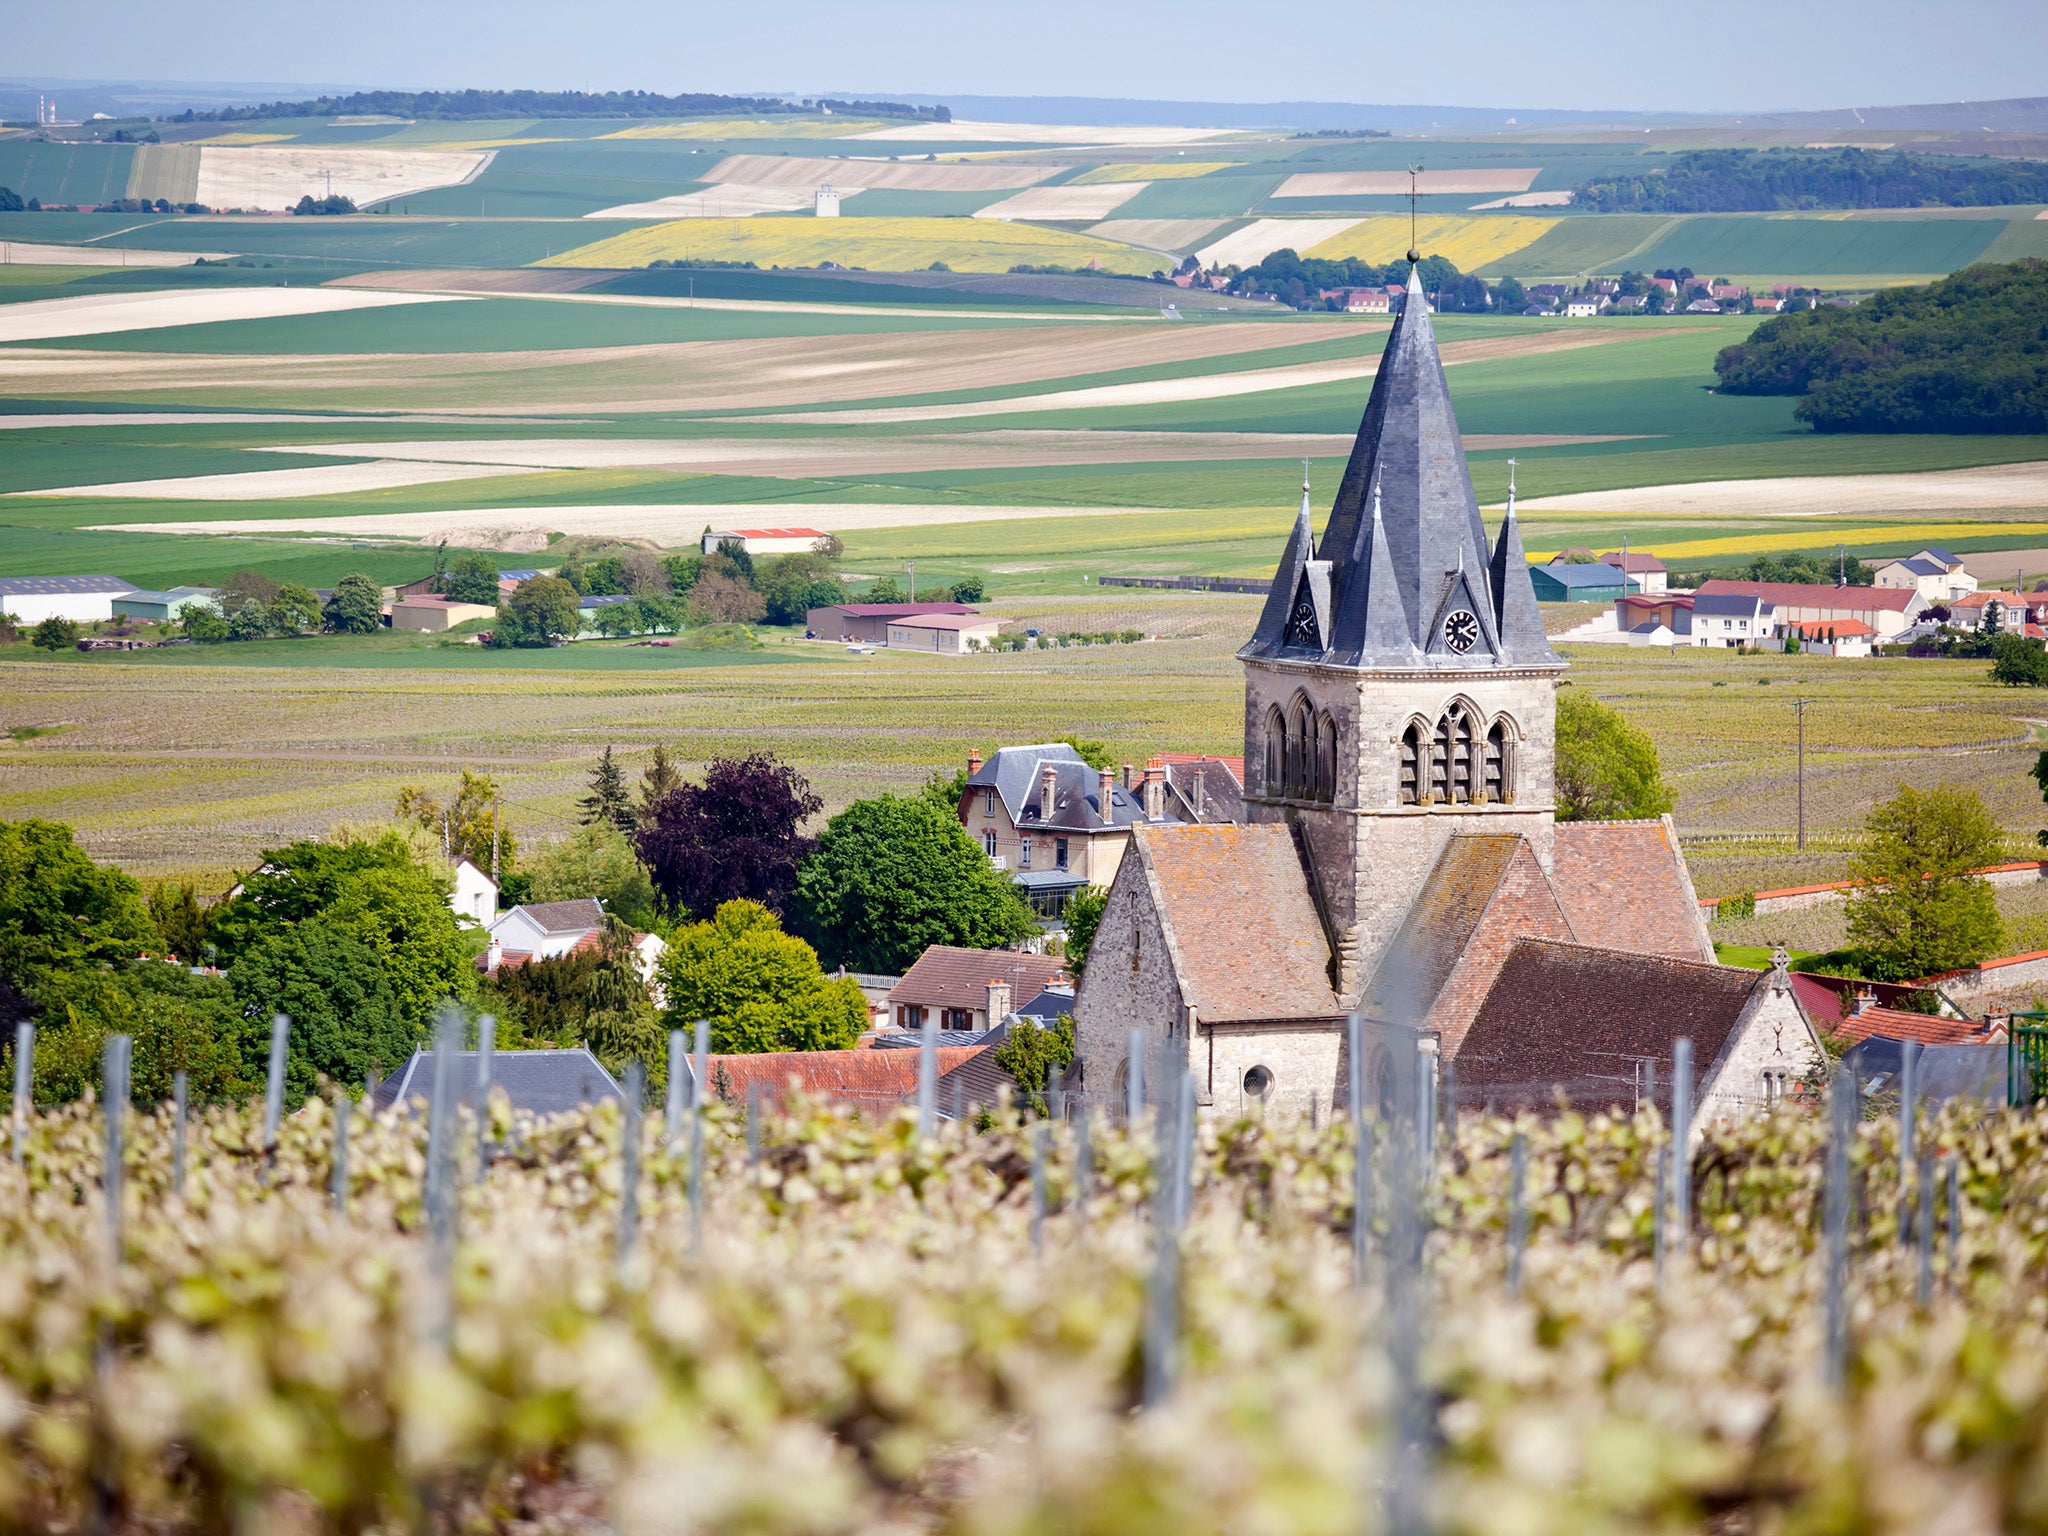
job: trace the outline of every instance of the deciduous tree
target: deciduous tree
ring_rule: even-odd
[[[901,974],[932,944],[995,949],[1037,932],[1037,922],[1014,883],[996,871],[951,812],[927,797],[885,796],[856,802],[831,820],[797,877],[795,908],[800,929],[815,942],[828,963],[870,973]]]
[[[32,633],[32,643],[35,647],[55,653],[73,649],[80,635],[80,627],[76,621],[56,616],[52,616],[39,621]]]
[[[995,1062],[1018,1083],[1027,1106],[1040,1117],[1049,1114],[1048,1093],[1053,1082],[1071,1062],[1075,1051],[1074,1024],[1071,1015],[1062,1013],[1051,1026],[1041,1027],[1028,1018],[1018,1019],[995,1052]]]
[[[1971,965],[1996,950],[2004,930],[1989,882],[1971,872],[1996,861],[2002,845],[2002,832],[1975,791],[1943,786],[1923,791],[1906,786],[1892,799],[1876,806],[1865,821],[1872,843],[1851,861],[1849,873],[1858,888],[1846,905],[1848,936],[1861,953],[1862,969],[1875,980],[1904,981]]]
[[[492,776],[463,769],[452,797],[444,804],[419,785],[402,786],[393,812],[398,820],[415,824],[441,840],[449,862],[465,857],[482,871],[503,874],[516,867],[518,841],[502,806],[499,786]]]
[[[69,825],[34,819],[0,823],[0,980],[22,986],[43,972],[127,961],[155,943],[156,933],[137,883],[122,871],[95,864],[75,842]]]
[[[382,590],[367,574],[356,572],[341,576],[323,610],[324,626],[331,632],[341,634],[359,634],[374,633],[382,623]]]
[[[543,647],[573,638],[581,628],[580,598],[576,588],[560,577],[540,576],[523,582],[500,607],[493,634],[494,643],[501,646]]]
[[[869,1021],[866,1002],[855,981],[825,977],[812,946],[783,930],[775,915],[756,902],[741,900],[721,904],[710,921],[687,925],[676,932],[660,968],[669,1026],[683,1029],[699,1018],[710,1020],[712,1049],[724,1053],[850,1048]]]
[[[707,568],[690,590],[687,601],[689,613],[698,623],[758,623],[766,614],[766,604],[760,593],[734,576]]]
[[[1064,917],[1066,932],[1064,955],[1071,969],[1078,975],[1084,967],[1093,938],[1106,909],[1108,892],[1100,887],[1084,886],[1068,899]]]
[[[452,600],[467,603],[496,605],[500,595],[497,563],[487,555],[472,551],[457,557],[449,567],[442,580],[442,592]]]
[[[780,914],[796,884],[797,870],[815,843],[798,830],[823,804],[799,773],[764,753],[740,759],[715,759],[707,765],[702,784],[685,784],[652,806],[641,818],[634,845],[666,902],[674,910],[702,917],[735,898],[753,900]]]
[[[1567,689],[1558,693],[1555,735],[1555,778],[1559,820],[1611,820],[1649,818],[1668,814],[1674,802],[1662,779],[1655,746],[1647,733],[1628,723],[1620,714],[1592,697]]]

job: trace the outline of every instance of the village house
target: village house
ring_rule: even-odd
[[[1930,547],[1910,556],[1885,562],[1875,569],[1875,586],[1888,589],[1914,588],[1930,605],[1946,605],[1975,593],[1979,587],[1976,579],[1968,573],[1960,559],[1946,550]]]
[[[1182,807],[1202,793],[1197,784],[1213,784],[1212,772],[1181,764],[1183,793],[1169,798],[1169,770],[1163,759],[1155,759],[1135,783],[1127,766],[1121,778],[1113,769],[1093,769],[1066,742],[1000,748],[985,762],[978,751],[969,755],[967,784],[958,807],[962,824],[998,869],[1010,873],[1041,918],[1057,922],[1073,894],[1085,886],[1107,887],[1115,878],[1134,825],[1183,825]]]
[[[1571,297],[1565,303],[1564,312],[1567,317],[1580,318],[1598,316],[1608,305],[1608,298],[1602,294],[1590,292]]]
[[[1064,962],[1057,958],[1018,952],[935,945],[927,948],[888,994],[889,1025],[903,1031],[921,1030],[928,1021],[946,1032],[988,1031],[1012,1014],[1014,1003],[1034,999],[1066,975]]]
[[[1698,596],[1750,596],[1772,605],[1777,625],[1858,620],[1870,626],[1882,645],[1902,633],[1918,619],[1928,604],[1917,590],[1799,583],[1725,580],[1716,578],[1700,584]],[[1697,639],[1699,610],[1696,603],[1695,633]]]
[[[573,952],[597,947],[602,941],[606,916],[601,903],[592,897],[563,901],[517,905],[489,924],[489,938],[478,968],[493,977],[503,968],[516,968],[533,960],[557,958]],[[652,984],[660,961],[668,947],[657,934],[635,934],[633,941],[637,967],[643,979]]]
[[[1668,571],[1663,562],[1651,554],[1639,551],[1622,552],[1616,551],[1599,555],[1599,563],[1625,572],[1638,592],[1648,595],[1659,595],[1668,591]]]
[[[487,928],[496,920],[499,886],[489,875],[467,858],[458,858],[455,864],[454,885],[448,902],[458,919]]]
[[[1717,584],[1710,582],[1695,594],[1691,609],[1690,630],[1691,644],[1704,648],[1739,648],[1756,645],[1777,638],[1778,627],[1773,604],[1766,599],[1749,592],[1714,592],[1706,589]]]
[[[1307,1115],[1345,1101],[1349,1076],[1346,1015],[1358,1012],[1367,1037],[1359,1080],[1383,1109],[1412,1103],[1412,1061],[1457,1063],[1475,1021],[1520,1010],[1530,994],[1523,967],[1501,980],[1519,941],[1538,940],[1590,954],[1620,1013],[1636,1010],[1631,997],[1740,986],[1746,1007],[1757,973],[1722,974],[1670,820],[1561,823],[1556,819],[1554,745],[1557,688],[1568,664],[1549,647],[1511,496],[1497,538],[1488,546],[1428,316],[1411,302],[1392,329],[1347,469],[1319,542],[1303,504],[1253,636],[1238,654],[1245,676],[1244,824],[1134,826],[1089,951],[1075,1001],[1076,1053],[1064,1087],[1089,1105],[1118,1103],[1137,1070],[1153,1101],[1190,1073],[1198,1102],[1228,1114],[1240,1107]],[[1510,1043],[1486,1070],[1576,1083],[1606,1071],[1597,1047],[1563,1035],[1518,1063]],[[1775,1059],[1751,1041],[1744,1009],[1729,1008],[1722,1035],[1703,1047],[1711,1066],[1736,1034],[1758,1106]],[[1783,1031],[1785,1069],[1809,1070],[1798,1028]],[[1681,1012],[1664,1021],[1666,1043],[1688,1022]],[[1674,961],[1690,982],[1666,985]]]
[[[1826,655],[1841,658],[1867,658],[1873,655],[1876,636],[1871,627],[1858,620],[1840,620],[1827,623],[1812,622],[1792,624],[1786,628],[1788,634],[1797,636],[1801,650],[1806,653]]]
[[[2028,606],[2024,596],[2016,591],[1979,590],[1949,602],[1950,622],[1955,627],[1975,630],[1988,629],[2016,631],[2028,620]]]

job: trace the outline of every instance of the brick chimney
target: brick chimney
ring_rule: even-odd
[[[1127,791],[1131,789],[1133,781],[1133,766],[1128,763],[1124,763],[1121,770],[1121,780],[1123,788]]]
[[[1156,757],[1144,770],[1143,787],[1143,802],[1145,818],[1149,821],[1156,822],[1164,819],[1165,775],[1163,760]]]
[[[967,761],[967,771],[970,777],[977,773],[983,765],[984,759],[978,749],[970,749]]]
[[[1855,992],[1850,1012],[1852,1016],[1859,1016],[1876,1005],[1876,995],[1868,986],[1859,986]]]
[[[1106,767],[1099,771],[1098,782],[1098,795],[1100,820],[1104,826],[1112,825],[1114,821],[1113,797],[1115,788],[1115,776],[1112,770]]]
[[[1052,821],[1056,806],[1057,784],[1058,775],[1056,767],[1049,763],[1042,767],[1039,814],[1041,821],[1048,822]]]
[[[1011,1013],[1011,988],[1007,982],[993,979],[986,984],[986,999],[987,1025],[992,1028]]]

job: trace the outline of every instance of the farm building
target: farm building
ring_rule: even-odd
[[[952,602],[926,603],[852,603],[809,609],[806,618],[807,636],[820,640],[887,644],[889,625],[904,618],[931,615],[969,616],[979,611],[971,606]]]
[[[133,584],[116,577],[100,575],[0,578],[0,611],[9,614],[22,623],[33,625],[51,617],[85,623],[101,621],[113,618],[113,599],[137,590]]]
[[[1529,567],[1531,580],[1538,602],[1588,601],[1606,602],[1640,590],[1636,581],[1626,580],[1619,570],[1604,564],[1553,564]]]
[[[546,573],[533,568],[513,569],[500,568],[498,572],[498,586],[501,596],[508,595],[524,582]],[[418,596],[435,595],[435,587],[446,579],[442,576],[430,575],[398,586],[394,589],[398,601]]]
[[[1690,595],[1665,593],[1656,595],[1633,595],[1617,598],[1614,607],[1617,630],[1628,634],[1646,623],[1661,626],[1676,634],[1690,635],[1694,600]]]
[[[708,555],[716,552],[721,544],[730,541],[736,543],[749,555],[813,552],[821,541],[831,537],[825,532],[814,528],[795,527],[789,528],[721,530],[707,529],[702,536],[701,551]]]
[[[496,606],[461,602],[444,597],[418,596],[395,601],[391,606],[392,629],[422,632],[442,632],[475,620],[495,618],[497,611]]]
[[[840,194],[829,182],[818,188],[814,195],[814,216],[820,218],[836,218],[840,216]]]
[[[941,654],[961,654],[991,646],[999,634],[1000,620],[971,613],[911,615],[888,621],[886,643],[892,649],[932,651]]]
[[[137,619],[157,623],[168,623],[180,620],[188,608],[210,602],[217,596],[216,588],[181,586],[165,591],[134,590],[113,599],[112,616]]]
[[[1650,595],[1664,594],[1668,589],[1668,572],[1664,563],[1651,554],[1638,551],[1626,552],[1615,551],[1599,555],[1599,563],[1627,573],[1639,592]]]
[[[602,633],[599,623],[600,616],[605,609],[632,603],[634,599],[628,594],[604,594],[584,596],[579,601],[580,627],[578,637],[593,637]]]

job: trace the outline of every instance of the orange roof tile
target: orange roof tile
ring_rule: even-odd
[[[1559,823],[1555,828],[1553,889],[1578,942],[1589,946],[1713,963],[1713,952],[1673,828],[1667,818],[1656,821]]]

